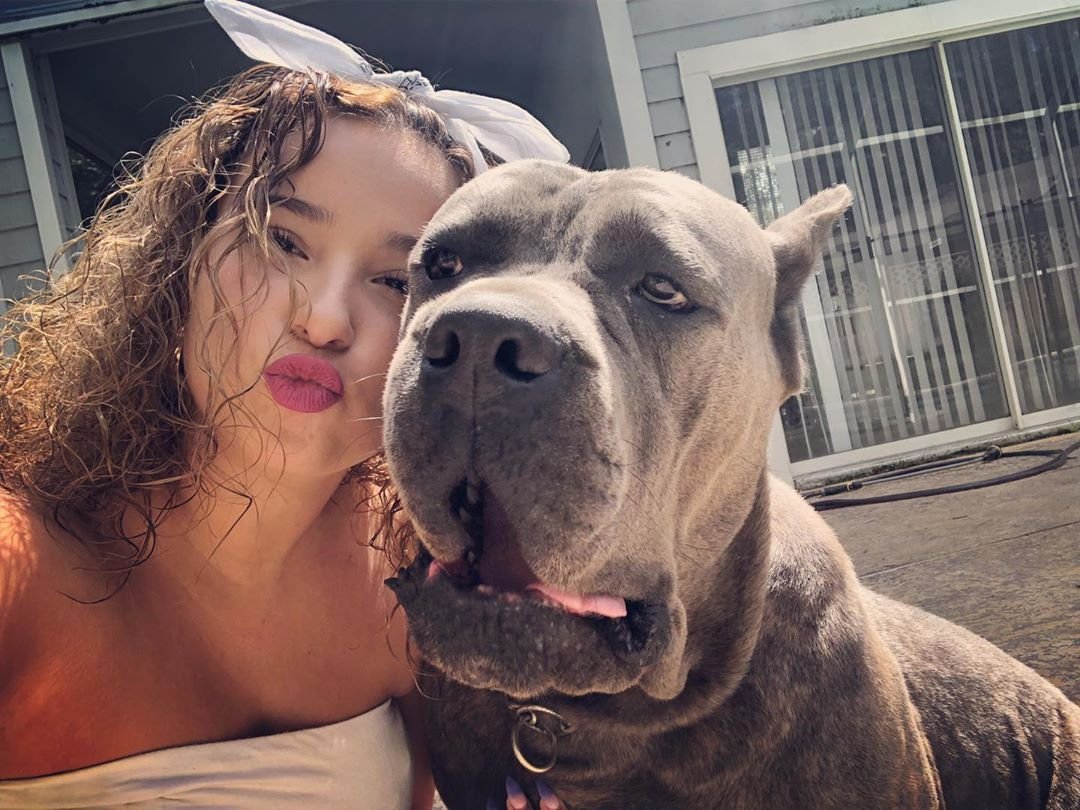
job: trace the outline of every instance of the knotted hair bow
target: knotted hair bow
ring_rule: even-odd
[[[464,92],[437,89],[418,71],[376,72],[372,65],[349,46],[324,32],[238,0],[204,0],[206,8],[242,52],[254,60],[294,70],[323,72],[351,81],[392,85],[416,97],[442,117],[452,138],[469,149],[478,175],[488,167],[477,142],[506,161],[527,158],[540,158],[563,162],[569,161],[569,152],[538,120],[517,105],[500,99]]]

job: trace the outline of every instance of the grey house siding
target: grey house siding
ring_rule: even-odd
[[[20,298],[24,291],[24,284],[18,279],[21,275],[39,270],[45,265],[26,170],[23,160],[6,76],[0,64],[0,298]],[[0,304],[0,310],[7,308]]]
[[[708,46],[821,24],[851,17],[896,10],[941,0],[775,0],[629,0],[628,8],[654,136],[661,168],[677,171],[700,180],[678,70],[676,55],[679,51]]]

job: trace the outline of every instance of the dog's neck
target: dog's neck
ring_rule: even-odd
[[[723,551],[704,563],[702,575],[692,584],[699,592],[683,596],[683,602],[688,605],[688,642],[684,657],[688,666],[687,686],[679,699],[684,701],[688,693],[698,692],[713,709],[736,689],[749,667],[757,641],[764,611],[771,543],[771,516],[768,474],[763,472],[757,482],[744,519],[729,540],[723,536],[724,515],[713,516],[713,520],[700,522],[689,542],[702,547],[723,547]]]

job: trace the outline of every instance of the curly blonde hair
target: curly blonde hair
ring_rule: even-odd
[[[463,183],[474,174],[470,152],[450,138],[441,116],[395,87],[351,83],[325,74],[308,74],[265,65],[252,68],[200,101],[135,164],[130,164],[85,231],[65,248],[73,258],[72,269],[10,308],[0,329],[0,346],[14,340],[17,350],[0,361],[0,486],[25,497],[92,551],[104,570],[126,575],[152,554],[158,524],[167,511],[180,505],[177,494],[151,508],[151,492],[176,491],[182,481],[205,493],[220,484],[204,475],[216,449],[214,424],[223,408],[240,408],[237,395],[211,389],[213,406],[201,415],[186,396],[180,351],[195,275],[209,273],[217,311],[238,328],[215,277],[224,255],[247,245],[270,257],[275,249],[268,237],[269,191],[319,153],[328,117],[348,116],[415,133],[441,153]],[[403,560],[411,533],[379,456],[354,469],[347,478],[358,483],[363,503],[380,517],[372,541]],[[236,235],[211,267],[209,230],[215,223],[229,226],[214,231]],[[286,135],[299,134],[299,149],[281,149]],[[131,514],[140,516],[133,532]]]

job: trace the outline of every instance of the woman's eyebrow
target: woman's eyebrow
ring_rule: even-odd
[[[333,213],[325,208],[309,203],[297,197],[288,197],[280,195],[271,195],[269,201],[272,206],[278,205],[304,218],[320,224],[330,224],[333,220]]]
[[[410,252],[419,240],[418,235],[399,232],[393,232],[385,238],[384,243],[387,247],[396,251]]]

